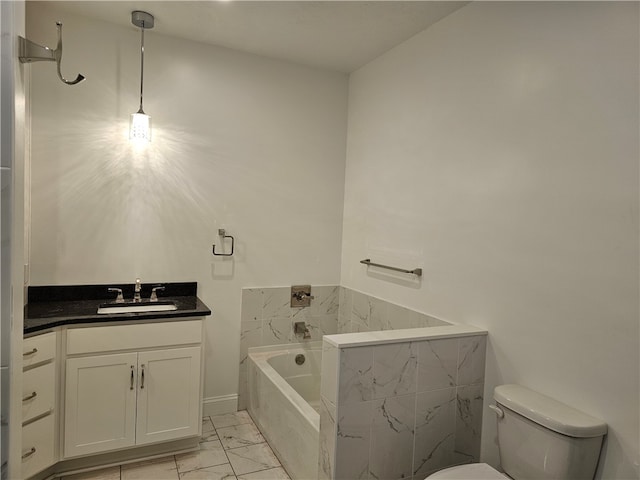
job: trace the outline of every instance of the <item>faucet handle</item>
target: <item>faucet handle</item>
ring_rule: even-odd
[[[158,301],[157,292],[158,291],[163,291],[165,290],[165,286],[157,286],[153,287],[151,292],[150,301]]]
[[[124,303],[123,292],[121,288],[118,288],[112,287],[107,289],[109,290],[107,291],[117,293],[116,302],[119,303]]]
[[[302,301],[306,298],[311,299],[309,300],[315,299],[315,296],[314,296],[302,291],[298,291],[293,293],[292,292],[292,297],[296,299],[298,301]]]

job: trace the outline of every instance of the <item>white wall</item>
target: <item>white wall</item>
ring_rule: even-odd
[[[1,160],[0,175],[1,191],[0,200],[2,217],[0,226],[1,262],[0,284],[2,351],[0,358],[0,409],[3,419],[8,419],[8,425],[4,422],[0,429],[0,444],[2,463],[2,475],[11,478],[20,478],[22,447],[22,403],[20,393],[22,389],[22,353],[24,289],[24,246],[25,218],[28,214],[28,207],[25,201],[25,173],[28,169],[28,153],[25,147],[29,132],[27,117],[26,92],[28,85],[24,76],[24,71],[17,57],[18,45],[18,36],[25,34],[25,1],[1,2],[0,9],[1,54],[0,67],[0,118]]]
[[[135,27],[125,28],[55,11],[55,4],[28,3],[28,36],[37,43],[56,46],[55,20],[64,21],[62,74],[71,79],[80,71],[88,80],[76,86],[65,86],[57,79],[54,63],[31,64],[32,145],[32,208],[31,285],[133,282],[137,276],[144,282],[198,281],[200,298],[215,311],[207,320],[207,363],[205,397],[218,398],[237,393],[241,292],[242,286],[276,286],[302,283],[335,284],[339,281],[346,129],[347,76],[167,37],[152,29],[145,34],[145,111],[152,116],[153,142],[148,152],[135,152],[127,142],[129,115],[138,109],[140,33]],[[211,255],[211,244],[219,244],[217,228],[224,228],[236,238],[237,253],[230,259]]]
[[[55,19],[65,22],[63,73],[70,78],[80,71],[89,79],[76,87],[63,86],[56,78],[54,64],[32,64],[32,216],[31,281],[33,285],[132,281],[137,275],[147,282],[198,280],[201,296],[216,312],[207,322],[208,348],[206,397],[217,397],[236,393],[241,286],[338,283],[342,228],[342,285],[452,321],[470,323],[490,329],[486,396],[498,383],[520,382],[607,420],[611,430],[600,478],[638,478],[638,5],[634,3],[478,3],[465,7],[350,76],[344,225],[342,219],[347,80],[339,75],[148,33],[145,72],[145,109],[154,119],[154,141],[148,153],[132,152],[126,139],[129,114],[137,109],[139,33],[132,27],[122,28],[55,12],[55,4],[28,4],[28,33],[34,41],[55,46]],[[426,271],[421,282],[406,281],[358,264],[364,257],[412,268],[419,265]],[[210,255],[220,226],[238,239],[238,253],[230,262]],[[485,413],[483,458],[497,464],[494,419]]]
[[[479,2],[468,5],[352,74],[350,79],[342,274],[342,285],[449,320],[487,328],[490,333],[485,396],[488,404],[494,386],[508,381],[524,384],[605,420],[610,426],[606,452],[597,478],[618,479],[638,478],[639,383],[638,278],[638,84],[638,3],[491,3]],[[375,261],[425,269],[421,283],[358,264],[359,260],[370,257]],[[484,409],[483,459],[498,465],[494,416]]]

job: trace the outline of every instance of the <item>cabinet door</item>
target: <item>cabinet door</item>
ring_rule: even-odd
[[[136,443],[139,445],[197,435],[200,427],[200,413],[201,395],[200,391],[201,347],[189,347],[176,349],[142,352],[138,353],[138,386]]]
[[[127,353],[66,359],[66,370],[64,456],[69,457],[100,452],[135,445],[136,390],[137,353]]]

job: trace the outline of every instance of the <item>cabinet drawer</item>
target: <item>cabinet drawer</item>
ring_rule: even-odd
[[[200,343],[202,339],[202,321],[198,320],[188,321],[145,324],[107,326],[71,329],[67,330],[67,355],[149,348]]]
[[[28,478],[53,464],[55,459],[54,454],[54,415],[49,415],[22,428],[22,478]]]
[[[53,359],[55,357],[56,349],[56,332],[51,332],[49,333],[28,338],[23,340],[23,368]]]
[[[23,376],[22,413],[22,421],[24,422],[49,411],[54,407],[55,400],[55,386],[56,372],[54,363],[49,363],[24,372]]]

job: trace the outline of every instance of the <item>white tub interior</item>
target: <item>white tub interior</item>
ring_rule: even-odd
[[[287,353],[268,356],[267,362],[288,384],[305,401],[317,412],[319,412],[320,394],[321,356],[321,346],[318,342],[316,348],[288,350]],[[300,364],[296,364],[296,358],[299,354],[304,356],[304,363]]]

